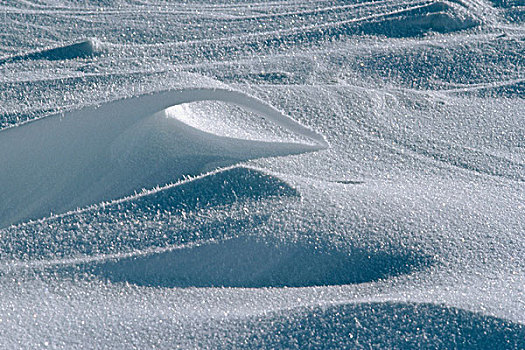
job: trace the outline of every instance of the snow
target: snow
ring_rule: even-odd
[[[62,60],[78,58],[86,58],[92,56],[96,53],[97,45],[96,39],[89,39],[86,40],[59,47],[41,50],[30,53],[16,55],[4,58],[0,60],[0,64],[21,60],[36,60],[40,59],[53,60]]]
[[[0,193],[0,198],[4,205],[4,214],[0,223],[0,227],[30,219],[38,219],[53,213],[62,213],[77,208],[129,195],[141,190],[179,180],[183,176],[194,176],[220,165],[225,166],[253,158],[293,154],[326,148],[327,144],[321,136],[299,124],[261,101],[238,92],[215,88],[187,88],[118,101],[95,107],[53,116],[5,130],[0,135],[0,147],[4,150],[0,162],[6,166],[0,177],[0,183],[4,184]],[[249,141],[207,133],[183,123],[177,115],[186,111],[175,111],[171,107],[169,118],[164,111],[171,105],[181,108],[181,103],[204,100],[217,100],[235,103],[261,113],[266,119],[313,140],[313,145],[285,142]]]
[[[525,135],[523,6],[517,1],[460,0],[330,1],[244,1],[12,0],[0,2],[0,178],[0,348],[422,348],[525,349]]]

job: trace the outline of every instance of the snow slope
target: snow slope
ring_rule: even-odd
[[[331,1],[272,1],[42,0],[0,0],[0,285],[0,348],[336,348],[525,349],[525,136],[523,4],[518,1],[459,0]]]
[[[4,204],[0,227],[25,220],[41,218],[52,213],[59,213],[132,194],[144,188],[149,188],[175,181],[184,176],[197,175],[219,165],[225,166],[254,158],[293,154],[326,148],[327,144],[321,136],[290,119],[261,101],[238,92],[217,88],[187,88],[113,102],[92,108],[52,116],[3,131],[0,135],[0,146],[4,151],[0,160],[5,167],[0,179],[3,185],[0,199]],[[216,100],[238,104],[258,112],[268,120],[312,139],[314,145],[280,142],[250,141],[207,133],[181,122],[173,111],[168,116],[165,112],[170,106],[205,100]]]

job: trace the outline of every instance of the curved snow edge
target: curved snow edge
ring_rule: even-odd
[[[222,88],[191,88],[171,90],[119,100],[122,101],[129,101],[133,99],[140,99],[140,103],[151,106],[150,114],[156,113],[178,104],[205,101],[215,101],[228,102],[245,108],[267,119],[291,132],[296,133],[305,137],[312,141],[321,149],[327,149],[329,145],[323,136],[310,128],[301,124],[269,104],[260,99],[239,91]]]
[[[0,163],[5,166],[6,171],[0,172],[0,203],[4,204],[0,213],[0,227],[61,213],[74,209],[130,195],[144,188],[148,189],[174,182],[185,176],[194,176],[218,168],[257,158],[290,155],[315,151],[327,148],[328,144],[321,135],[295,121],[261,100],[237,91],[215,86],[210,88],[199,86],[200,80],[192,81],[193,86],[122,99],[47,117],[0,131]],[[215,100],[235,104],[252,111],[291,132],[305,137],[307,142],[277,142],[245,140],[211,134],[177,120],[164,117],[161,112],[174,105],[206,100]]]

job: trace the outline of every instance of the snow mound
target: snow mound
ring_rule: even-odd
[[[285,315],[278,312],[269,315],[252,317],[237,321],[236,327],[225,327],[219,336],[223,341],[227,339],[237,345],[246,344],[243,348],[263,347],[268,348],[340,348],[343,343],[345,348],[361,348],[364,344],[370,348],[418,349],[422,348],[443,349],[459,348],[466,349],[520,349],[525,347],[525,326],[499,318],[480,314],[461,309],[428,303],[390,302],[372,302],[352,303],[325,307],[301,308]],[[233,329],[241,331],[233,333]]]
[[[15,223],[44,217],[52,213],[61,213],[77,208],[130,195],[144,188],[149,188],[174,182],[186,176],[197,175],[217,168],[260,157],[282,156],[319,150],[328,147],[323,137],[298,123],[262,101],[239,92],[217,88],[183,88],[121,100],[46,118],[0,131],[0,161],[7,170],[0,173],[0,202],[6,204],[0,218],[0,228]],[[309,139],[310,143],[286,142],[270,142],[242,139],[213,134],[188,125],[175,116],[166,114],[165,110],[172,106],[189,102],[215,100],[234,104],[255,112],[263,118],[288,130]]]
[[[255,237],[247,236],[184,246],[160,252],[140,254],[99,263],[93,268],[93,272],[114,282],[127,282],[143,286],[168,287],[246,287],[250,288],[261,287],[299,287],[321,285],[337,285],[368,282],[410,272],[427,264],[427,260],[414,254],[399,252],[390,253],[385,251],[368,251],[357,249],[343,250],[299,243],[293,245],[276,242],[266,242]]]
[[[258,170],[244,167],[235,167],[214,172],[150,194],[146,196],[130,200],[129,205],[135,208],[141,206],[150,209],[152,208],[174,211],[178,209],[195,210],[199,208],[228,205],[242,202],[246,200],[258,200],[263,198],[284,196],[289,197],[299,197],[297,190],[284,181],[272,175],[264,173]],[[119,210],[123,209],[121,204]]]
[[[86,40],[77,42],[70,44],[28,53],[11,56],[10,57],[0,58],[0,64],[1,64],[23,60],[38,60],[42,59],[49,60],[64,60],[78,58],[86,58],[94,56],[97,52],[100,46],[98,40],[94,39],[88,39]]]
[[[93,231],[68,230],[67,234],[59,232],[58,227],[76,226],[81,214],[91,217],[115,216],[119,218],[119,213],[126,215],[133,212],[143,218],[150,217],[152,221],[159,212],[166,213],[173,219],[180,218],[184,221],[197,221],[189,215],[200,210],[265,199],[289,197],[288,198],[300,197],[298,192],[286,182],[276,177],[253,169],[242,167],[236,167],[214,172],[146,193],[86,209],[80,212],[74,212],[49,218],[40,223],[36,222],[23,225],[23,231],[6,229],[0,232],[3,238],[0,242],[0,255],[5,259],[15,263],[21,259],[53,260],[59,257],[75,257],[93,254],[109,254],[118,251],[127,251],[179,243],[189,239],[182,225],[172,234],[166,236],[165,231],[152,231],[132,234],[125,239],[126,233],[122,224],[117,231],[107,228],[105,235],[92,235]],[[218,225],[209,227],[213,238],[220,238]],[[49,232],[41,232],[43,226],[54,228]],[[205,233],[205,229],[198,229],[201,240]],[[93,227],[95,223],[90,219],[86,219]],[[48,265],[54,265],[50,261]]]
[[[116,251],[126,251],[177,244],[189,239],[184,229],[184,225],[177,227],[175,233],[168,235],[163,231],[153,231],[145,233],[146,227],[138,234],[134,228],[128,237],[124,228],[121,224],[118,231],[107,228],[105,235],[93,235],[93,231],[69,230],[66,234],[54,228],[69,226],[76,227],[83,214],[94,228],[93,217],[120,217],[119,212],[129,216],[132,211],[139,216],[153,220],[160,212],[170,216],[174,222],[176,217],[184,222],[197,220],[192,213],[216,207],[227,207],[233,204],[241,204],[250,201],[286,197],[290,198],[299,197],[299,193],[291,186],[277,177],[253,169],[237,167],[211,173],[146,193],[82,210],[23,225],[23,230],[7,229],[0,231],[3,238],[0,242],[0,255],[5,259],[16,264],[22,259],[37,259],[36,268],[46,259],[52,267],[54,259],[88,255],[95,253],[102,254],[110,254]],[[211,238],[220,238],[218,225],[210,225]],[[205,234],[205,230],[201,227],[198,234],[202,238]],[[53,228],[48,232],[41,232],[44,227]],[[6,266],[10,266],[9,261]]]
[[[361,31],[368,34],[381,34],[390,37],[400,37],[420,35],[427,32],[449,33],[474,27],[480,24],[480,21],[463,6],[447,1],[438,1],[409,7],[387,13],[362,24]]]

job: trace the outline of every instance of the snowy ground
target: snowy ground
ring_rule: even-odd
[[[0,349],[33,348],[420,348],[525,349],[525,5],[522,0],[268,1],[54,0],[0,0],[0,341]]]

